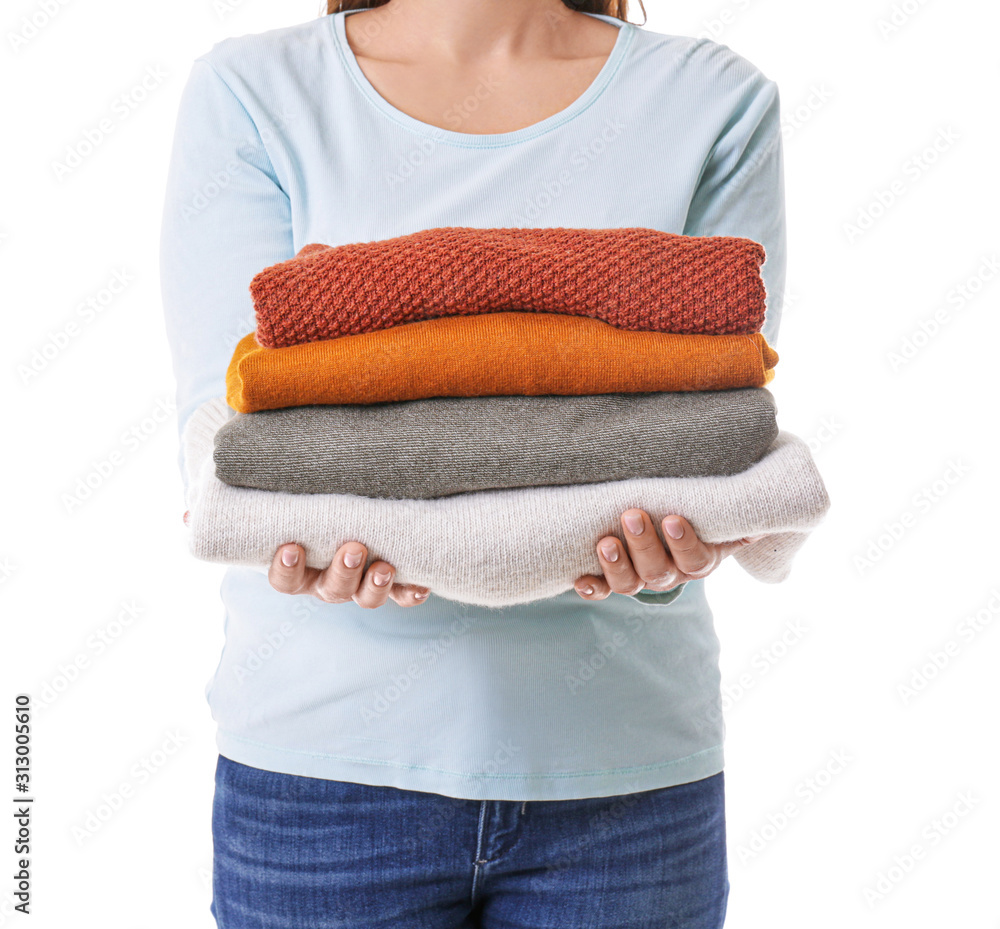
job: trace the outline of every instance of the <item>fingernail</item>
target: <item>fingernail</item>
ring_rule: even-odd
[[[752,543],[759,541],[764,538],[764,534],[755,535],[746,537],[748,542]]]
[[[594,594],[594,589],[591,585],[587,585],[577,588],[581,593],[588,596]]]
[[[602,554],[610,562],[615,562],[618,558],[618,554],[617,545],[612,542],[607,542],[600,546]]]
[[[633,513],[623,514],[623,521],[626,527],[632,534],[637,535],[643,533],[644,523],[641,516]]]
[[[418,591],[414,593],[415,599],[421,600],[426,599],[428,595],[428,591]]]
[[[669,517],[664,519],[663,524],[665,531],[671,538],[676,539],[682,538],[684,532],[682,524],[675,518]]]
[[[388,573],[377,572],[373,574],[373,583],[377,586],[384,586],[388,583],[390,576]]]
[[[361,562],[361,553],[356,551],[350,551],[344,554],[344,564],[349,568],[356,568]]]
[[[291,567],[297,564],[299,556],[297,550],[293,548],[289,548],[282,551],[281,560],[283,565],[287,567]]]

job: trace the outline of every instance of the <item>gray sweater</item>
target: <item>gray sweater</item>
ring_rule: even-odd
[[[778,434],[774,398],[766,388],[741,388],[718,391],[436,398],[386,403],[290,407],[235,415],[216,432],[213,456],[218,479],[228,485],[293,493],[335,493],[397,499],[425,499],[478,490],[592,483],[647,477],[693,477],[736,474],[763,458]]]

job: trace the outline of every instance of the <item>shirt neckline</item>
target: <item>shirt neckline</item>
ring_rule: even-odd
[[[472,148],[487,148],[513,144],[537,137],[573,119],[594,103],[611,82],[632,43],[636,28],[635,24],[604,14],[584,13],[617,26],[620,30],[612,49],[603,66],[587,89],[564,109],[534,124],[507,132],[482,134],[464,133],[435,126],[417,119],[395,107],[379,94],[363,72],[347,40],[345,25],[345,17],[361,10],[345,10],[327,15],[337,49],[345,68],[364,97],[383,114],[411,132],[431,137],[437,141]]]

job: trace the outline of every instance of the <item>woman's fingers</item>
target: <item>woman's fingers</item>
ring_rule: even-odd
[[[380,560],[372,563],[353,597],[354,601],[359,605],[365,608],[376,608],[382,606],[388,598],[391,590],[394,574],[394,568],[386,562]]]
[[[623,543],[614,536],[606,536],[597,543],[597,552],[604,576],[613,592],[627,594],[633,594],[642,589],[645,585],[632,566],[629,556]]]
[[[647,513],[636,507],[623,512],[621,520],[625,542],[611,535],[598,541],[597,552],[604,576],[586,575],[576,580],[575,589],[586,600],[603,600],[613,592],[631,595],[643,590],[666,591],[687,580],[707,577],[727,555],[757,540],[758,536],[710,546],[700,540],[687,520],[674,514],[661,521],[666,547],[662,542]],[[338,603],[353,600],[364,608],[377,608],[390,599],[402,606],[413,606],[427,601],[430,591],[419,585],[394,583],[395,569],[385,561],[376,561],[365,570],[364,565],[369,552],[361,543],[349,542],[339,548],[330,565],[323,571],[307,567],[302,546],[292,543],[279,547],[268,571],[269,582],[278,591],[291,594],[309,593],[326,602]]]
[[[662,521],[664,536],[677,569],[690,577],[700,579],[711,573],[721,561],[723,556],[717,546],[708,546],[699,539],[690,524],[682,516],[668,515]]]
[[[577,579],[574,585],[577,594],[588,600],[603,600],[613,592],[632,595],[643,589],[662,591],[669,590],[686,581],[706,577],[729,555],[761,539],[764,535],[756,535],[733,541],[709,545],[700,540],[685,518],[671,515],[664,518],[661,524],[667,544],[663,544],[646,511],[636,508],[625,510],[621,518],[626,544],[611,535],[598,541],[597,551],[605,576],[586,575]]]
[[[291,543],[281,546],[276,553],[268,572],[269,583],[279,592],[294,594],[308,593],[325,602],[341,603],[353,600],[364,608],[375,608],[382,605],[390,598],[402,606],[413,606],[425,602],[429,596],[429,589],[420,585],[394,583],[395,569],[385,561],[375,561],[366,570],[364,566],[368,556],[367,548],[359,542],[348,542],[338,549],[328,567],[322,571],[306,566],[304,551],[301,546]]]
[[[418,605],[427,601],[430,592],[428,588],[419,585],[409,584],[400,584],[394,582],[389,594],[390,598],[400,606],[408,607]]]
[[[268,572],[268,579],[272,587],[280,592],[288,594],[296,594],[305,592],[308,586],[307,571],[315,569],[306,569],[304,551],[299,545],[293,543],[280,546],[275,554]]]
[[[309,590],[317,598],[329,603],[341,603],[352,599],[360,586],[364,572],[364,566],[368,555],[366,547],[357,542],[348,542],[338,549],[328,567],[316,573]]]
[[[577,579],[574,586],[578,594],[585,599],[594,601],[606,599],[612,591],[605,578],[592,575],[586,575]]]
[[[632,569],[648,590],[664,591],[674,588],[681,580],[677,566],[661,540],[650,518],[646,512],[636,507],[623,512],[621,519]]]

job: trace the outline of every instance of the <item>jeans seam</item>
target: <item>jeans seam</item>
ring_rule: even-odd
[[[488,801],[484,800],[480,802],[480,812],[479,816],[477,840],[473,864],[474,869],[473,874],[471,897],[471,903],[474,907],[477,901],[478,886],[480,873],[480,865],[486,863],[486,859],[482,858],[483,847],[485,828],[485,820]]]

